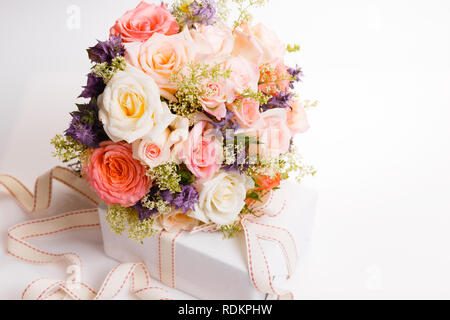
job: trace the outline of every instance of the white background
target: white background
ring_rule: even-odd
[[[317,167],[319,174],[305,183],[320,192],[312,249],[297,280],[296,298],[305,299],[329,298],[347,299],[450,298],[450,168],[449,136],[450,129],[450,2],[446,0],[326,0],[304,1],[273,0],[256,18],[276,30],[283,40],[300,44],[303,51],[290,59],[303,67],[305,77],[299,91],[304,99],[320,100],[319,108],[310,111],[311,130],[298,141],[305,158]],[[31,187],[36,177],[58,163],[50,154],[49,138],[67,128],[71,109],[90,66],[84,49],[107,36],[108,29],[125,10],[134,7],[138,1],[76,0],[17,1],[1,0],[0,7],[1,70],[0,78],[0,172],[15,175]],[[41,276],[65,277],[59,268],[30,266],[6,255],[6,229],[27,218],[1,190],[0,199],[0,298],[19,298],[25,284]],[[92,269],[85,280],[98,289],[102,279],[115,263],[102,254],[99,234],[93,230],[63,235],[72,243],[63,247],[57,239],[53,243],[54,250],[76,250]],[[69,192],[59,191],[60,202],[50,213],[57,213],[67,206],[81,206]],[[80,28],[72,30],[67,26],[68,10],[72,4],[80,9]]]

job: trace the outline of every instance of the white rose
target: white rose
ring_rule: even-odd
[[[154,80],[142,72],[132,67],[128,66],[125,71],[118,71],[108,83],[102,95],[100,95],[98,100],[99,110],[99,117],[104,126],[105,131],[113,142],[125,141],[131,143],[144,137],[148,137],[153,140],[157,140],[160,136],[174,120],[177,117],[171,113],[167,105],[160,100],[160,91]]]
[[[254,181],[249,177],[244,175],[222,172],[217,174],[214,178],[205,182],[199,196],[199,202],[194,211],[190,212],[190,216],[203,222],[207,223],[212,222],[218,225],[228,225],[237,221],[241,212],[245,205],[245,201],[248,190],[254,188]]]

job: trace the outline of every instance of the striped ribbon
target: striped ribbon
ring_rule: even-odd
[[[46,210],[51,204],[53,180],[57,180],[89,199],[95,208],[70,212],[54,217],[29,221],[16,225],[8,230],[8,254],[20,260],[35,264],[44,264],[65,262],[74,274],[67,280],[37,279],[28,285],[22,295],[22,299],[70,299],[88,300],[113,299],[121,292],[127,283],[131,283],[131,292],[137,299],[169,299],[168,293],[164,289],[150,285],[150,277],[146,266],[141,263],[127,263],[116,266],[108,275],[98,293],[81,281],[81,271],[82,263],[80,257],[75,253],[56,254],[42,250],[31,244],[26,240],[65,232],[77,229],[96,228],[100,226],[97,205],[101,201],[85,180],[66,168],[56,167],[37,179],[33,194],[18,180],[8,175],[0,175],[0,184],[4,186],[15,200],[27,213],[31,214]],[[297,260],[297,252],[294,240],[287,230],[259,223],[255,218],[262,215],[275,216],[281,213],[285,206],[285,201],[269,191],[263,197],[263,202],[252,202],[250,206],[255,216],[246,216],[241,221],[245,236],[249,271],[251,282],[258,291],[271,295],[278,299],[293,299],[292,293],[274,287],[268,262],[259,240],[265,240],[277,242],[285,255],[289,276],[291,276]],[[172,288],[176,288],[175,251],[176,241],[182,233],[173,234],[162,231],[159,236],[158,247],[160,253],[159,272],[161,282]],[[217,228],[213,223],[196,228],[193,232],[216,232]]]

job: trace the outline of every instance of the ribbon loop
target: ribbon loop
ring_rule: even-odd
[[[29,214],[43,211],[49,207],[51,203],[52,187],[52,183],[53,179],[59,181],[87,198],[96,205],[100,204],[100,199],[85,180],[80,178],[76,173],[66,168],[60,167],[56,167],[38,178],[35,183],[34,190],[34,194],[17,179],[8,175],[0,175],[0,184],[4,186],[20,206]]]
[[[247,248],[247,254],[249,271],[251,280],[255,288],[259,291],[268,294],[277,296],[280,299],[293,299],[292,293],[285,290],[281,290],[274,287],[269,265],[263,249],[260,243],[260,239],[277,242],[284,254],[289,278],[292,274],[297,262],[297,251],[294,240],[290,233],[285,229],[259,223],[248,218],[243,218],[242,225],[244,231]]]
[[[0,184],[4,186],[20,206],[29,214],[40,212],[50,207],[52,195],[52,184],[53,180],[59,181],[87,198],[94,204],[95,208],[71,212],[54,217],[29,221],[16,225],[8,230],[8,253],[16,258],[30,263],[39,264],[55,263],[64,260],[75,270],[81,270],[81,259],[76,253],[68,253],[56,254],[42,250],[25,241],[29,239],[56,234],[72,230],[99,227],[98,205],[100,200],[85,180],[69,169],[57,167],[42,175],[36,180],[33,194],[17,179],[8,175],[0,175]],[[80,281],[78,272],[76,282],[47,279],[37,279],[27,286],[22,295],[22,299],[49,300],[59,300],[69,298],[78,300],[107,299],[114,299],[121,291],[131,276],[131,291],[138,299],[167,299],[167,293],[162,288],[150,287],[150,276],[144,264],[137,264],[121,264],[111,271],[103,284],[98,294],[88,286]]]
[[[286,201],[284,197],[283,193],[279,192],[277,193],[272,190],[270,191],[265,191],[261,197],[261,201],[251,200],[248,206],[252,210],[252,214],[257,217],[267,216],[272,217],[276,217],[284,211],[286,205]]]
[[[63,300],[69,297],[75,300],[110,300],[116,298],[123,289],[126,283],[131,281],[131,285],[130,292],[137,298],[143,300],[169,300],[167,291],[161,288],[150,286],[150,276],[144,264],[141,263],[117,265],[108,275],[101,288],[98,294],[92,289],[84,283],[76,283],[73,287],[69,287],[66,282],[62,281],[47,279],[39,279],[34,281],[27,286],[22,295],[22,300]]]

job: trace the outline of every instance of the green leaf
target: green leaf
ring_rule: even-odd
[[[262,202],[262,201],[259,194],[255,191],[253,191],[255,190],[251,191],[247,194],[247,198],[250,199],[260,202]]]
[[[195,176],[189,171],[185,165],[183,165],[179,167],[178,173],[181,177],[181,179],[180,184],[185,186],[190,185],[195,182]]]

